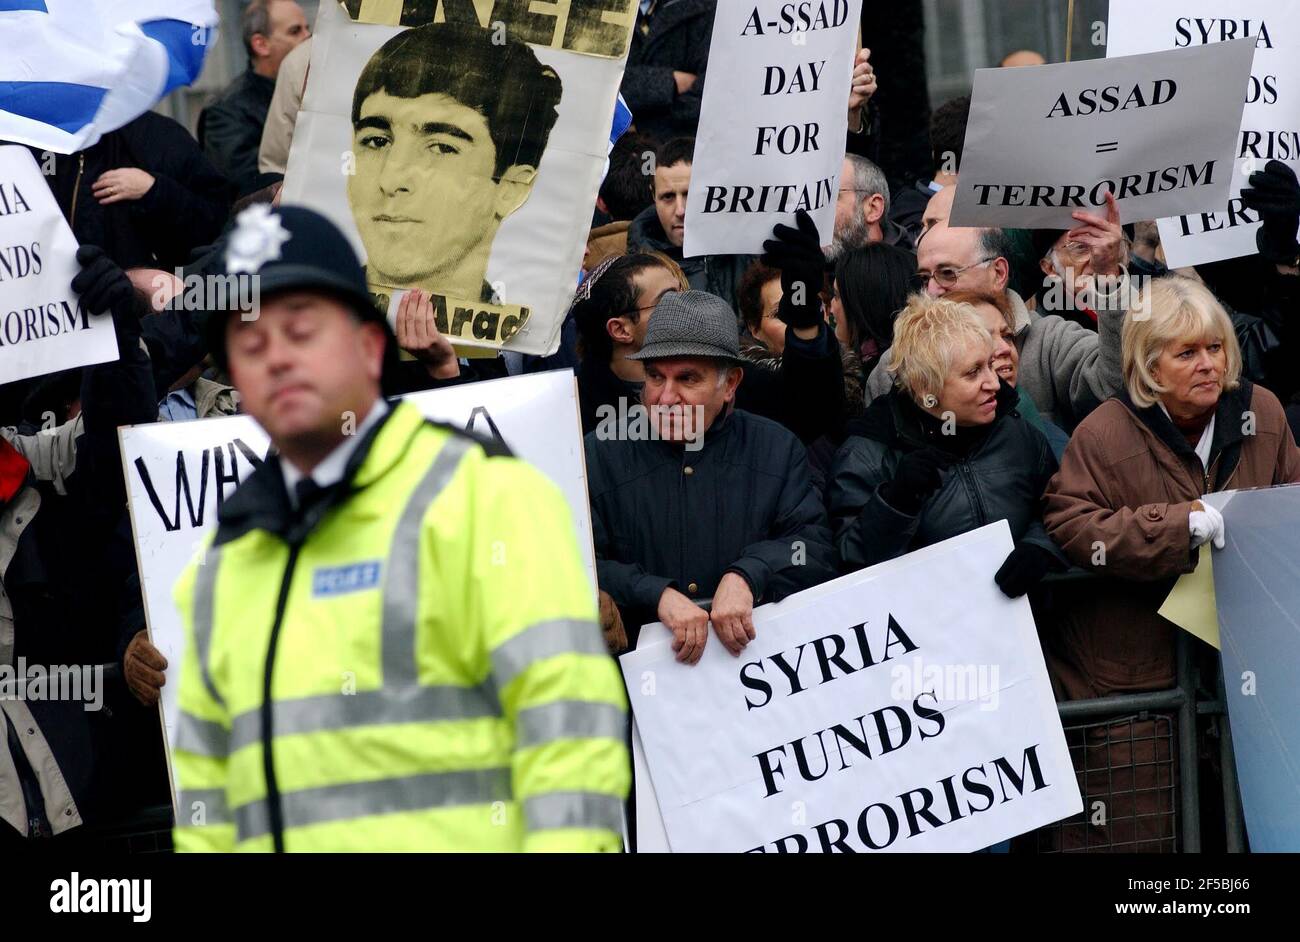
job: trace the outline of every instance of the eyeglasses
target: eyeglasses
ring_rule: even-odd
[[[961,274],[971,269],[985,265],[995,260],[999,256],[992,256],[960,268],[949,266],[942,266],[932,272],[922,270],[917,272],[916,278],[920,286],[926,286],[932,278],[940,287],[947,288],[954,287]]]

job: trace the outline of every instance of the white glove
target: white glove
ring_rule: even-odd
[[[1225,545],[1225,525],[1223,516],[1219,511],[1209,504],[1203,504],[1205,510],[1199,511],[1192,510],[1189,516],[1189,525],[1191,541],[1191,548],[1195,549],[1211,541],[1216,549],[1223,549]]]

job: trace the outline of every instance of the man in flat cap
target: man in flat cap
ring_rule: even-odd
[[[779,599],[835,577],[835,561],[825,512],[812,483],[803,445],[780,424],[733,408],[742,373],[735,314],[722,298],[694,290],[667,293],[653,310],[643,348],[632,357],[644,363],[646,379],[640,405],[601,422],[585,439],[599,585],[621,607],[633,646],[640,625],[659,620],[672,630],[678,661],[695,664],[704,652],[710,622],[725,648],[736,656],[755,635],[751,615],[755,605]],[[697,603],[712,598],[711,612]]]

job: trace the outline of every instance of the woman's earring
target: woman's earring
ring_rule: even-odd
[[[928,409],[935,408],[938,404],[937,397],[933,394],[926,394],[923,398],[923,406]]]

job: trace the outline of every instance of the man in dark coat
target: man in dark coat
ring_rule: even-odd
[[[199,121],[199,141],[208,157],[234,184],[240,197],[247,195],[266,185],[258,172],[258,154],[280,64],[289,51],[309,37],[310,32],[304,12],[294,0],[252,0],[245,9],[242,18],[243,40],[249,56],[249,68],[226,88],[217,101],[202,112]]]
[[[621,607],[633,646],[639,625],[659,619],[672,631],[679,661],[696,663],[702,655],[710,622],[724,647],[736,655],[755,637],[751,611],[756,604],[775,601],[834,577],[835,561],[825,511],[811,481],[804,449],[793,435],[774,422],[731,408],[743,375],[733,314],[720,299],[700,292],[670,293],[654,310],[644,347],[634,356],[646,366],[646,381],[640,406],[604,420],[585,438],[586,456],[599,585]],[[695,601],[712,597],[711,613]]]
[[[692,288],[722,297],[736,311],[736,294],[741,278],[755,256],[726,254],[683,257],[685,215],[693,162],[694,140],[689,138],[674,138],[656,149],[654,174],[650,184],[654,202],[633,219],[628,230],[627,243],[629,252],[661,252],[680,266]]]
[[[637,130],[661,143],[675,136],[695,136],[698,124],[716,0],[641,0],[620,92],[632,113]]]
[[[8,676],[28,679],[26,698],[0,697],[0,848],[23,840],[68,836],[104,808],[107,787],[103,750],[110,714],[102,709],[105,689],[88,666],[111,661],[120,649],[124,614],[140,606],[132,552],[122,541],[125,491],[117,440],[117,427],[156,420],[157,402],[148,359],[140,345],[139,317],[144,311],[126,275],[100,249],[86,245],[76,255],[83,268],[72,283],[87,311],[111,312],[120,354],[116,361],[83,369],[78,413],[49,431],[0,428],[0,558],[4,563],[0,611],[0,662]],[[50,685],[38,696],[29,683],[43,669],[51,685],[56,672],[63,676],[61,695]]]

